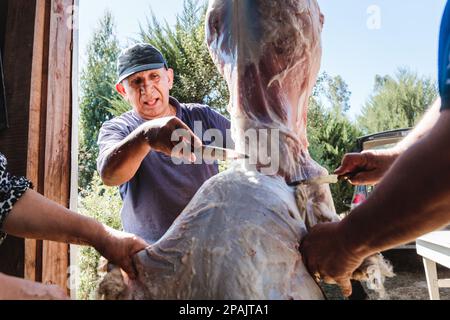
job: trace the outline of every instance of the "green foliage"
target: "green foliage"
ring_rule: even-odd
[[[79,183],[80,188],[87,188],[96,169],[96,160],[98,153],[97,141],[99,130],[104,121],[112,118],[110,101],[116,94],[112,85],[115,81],[116,77],[116,61],[120,50],[117,39],[114,34],[114,21],[110,12],[106,12],[101,20],[90,41],[87,48],[87,63],[81,74],[81,79],[80,124]]]
[[[350,101],[351,93],[348,89],[348,86],[342,78],[341,76],[330,77],[324,72],[324,80],[326,80],[327,85],[327,89],[324,93],[330,103],[332,108],[336,114],[340,114],[346,112],[350,109]]]
[[[105,99],[109,102],[110,106],[110,107],[107,108],[107,111],[111,113],[114,117],[117,117],[131,110],[132,108],[130,104],[121,96],[120,95],[116,95],[111,98]]]
[[[358,119],[358,123],[361,128],[366,134],[395,129],[413,127],[418,121],[425,111],[434,101],[438,95],[436,83],[431,79],[424,77],[419,77],[416,73],[404,68],[400,68],[396,74],[395,78],[388,76],[381,77],[378,74],[375,79],[374,93],[372,94],[362,110],[362,114]]]
[[[359,136],[361,136],[361,132],[345,117],[330,113],[326,115],[326,124],[322,129],[317,142],[322,149],[321,159],[321,163],[329,172],[333,172],[340,164],[343,157],[346,153],[356,150],[356,141]],[[337,184],[331,185],[331,189],[337,212],[342,213],[348,211],[350,202],[353,195],[353,188],[348,182],[341,182]]]
[[[171,27],[166,23],[162,24],[152,12],[145,26],[140,25],[140,41],[150,43],[160,50],[175,73],[174,86],[170,94],[181,102],[186,103],[202,103],[210,106],[222,114],[227,115],[226,107],[228,103],[229,95],[226,83],[215,67],[206,45],[204,26],[207,7],[205,1],[201,3],[197,0],[184,0],[184,10],[177,18],[175,26]]]
[[[325,127],[326,121],[326,115],[328,111],[323,102],[324,93],[327,91],[327,83],[330,83],[328,74],[324,73],[320,74],[316,82],[312,95],[310,99],[308,111],[308,124],[307,122],[308,139],[310,144],[309,149],[310,154],[316,161],[320,162],[323,156],[323,148],[319,143],[321,132],[321,128]]]
[[[91,185],[91,189],[80,192],[79,212],[85,215],[93,218],[117,230],[121,230],[120,211],[122,204],[120,196],[118,192],[118,188],[105,187],[102,183],[100,178],[97,173],[94,173]],[[80,268],[81,272],[80,279],[80,286],[77,295],[77,299],[95,299],[95,293],[99,279],[97,273],[100,255],[96,250],[91,247],[82,247],[80,253]]]
[[[333,172],[339,165],[344,154],[353,151],[356,147],[356,140],[361,135],[361,131],[352,123],[348,119],[345,114],[349,107],[350,93],[347,85],[340,76],[332,77],[323,72],[319,77],[310,101],[309,111],[308,134],[310,145],[309,151],[311,155],[318,163],[326,168],[329,172]],[[350,202],[353,195],[353,187],[347,183],[339,183],[331,186],[331,190],[338,214],[348,211]]]

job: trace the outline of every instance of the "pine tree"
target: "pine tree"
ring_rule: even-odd
[[[349,103],[351,94],[346,83],[340,76],[332,77],[323,72],[319,77],[310,100],[308,119],[308,137],[310,144],[309,150],[311,155],[318,163],[326,168],[330,172],[334,171],[340,164],[344,154],[352,151],[356,148],[357,138],[361,135],[361,131],[347,117],[346,113],[351,105]],[[331,186],[331,190],[337,212],[342,213],[347,212],[353,195],[353,187],[347,183],[339,183]]]
[[[363,109],[362,114],[358,119],[358,124],[365,133],[369,134],[388,130],[413,127],[438,96],[436,83],[428,77],[419,77],[416,73],[404,68],[400,68],[397,72],[394,78],[390,76],[376,76],[375,81],[374,93],[370,97]]]
[[[96,159],[98,155],[98,149],[97,142],[99,130],[104,122],[112,118],[110,101],[116,95],[113,85],[116,79],[116,62],[120,50],[118,42],[114,34],[115,24],[111,12],[105,12],[87,47],[87,63],[81,74],[80,127],[79,179],[79,187],[84,189],[88,187],[96,168]]]

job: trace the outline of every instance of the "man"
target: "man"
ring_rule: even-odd
[[[209,129],[217,128],[225,138],[231,122],[207,106],[195,104],[182,104],[168,94],[173,85],[174,74],[159,51],[149,44],[136,44],[122,52],[118,60],[118,69],[119,77],[116,89],[132,106],[132,110],[110,121],[105,122],[100,131],[98,142],[99,146],[98,169],[104,183],[111,186],[119,186],[123,204],[121,215],[124,230],[134,233],[152,243],[158,240],[167,230],[182,211],[203,183],[218,172],[218,164],[175,164],[170,156],[177,142],[170,141],[175,129],[187,129],[193,144],[197,147],[209,141],[202,141],[192,132],[195,122],[202,125],[202,134]],[[177,156],[196,160],[194,155],[175,154]]]
[[[355,209],[342,222],[319,225],[311,230],[310,234],[305,237],[300,248],[307,267],[312,274],[319,274],[327,282],[337,282],[347,296],[351,294],[350,276],[366,257],[375,253],[413,240],[420,236],[450,223],[450,38],[450,2],[447,1],[440,32],[439,67],[439,87],[441,97],[428,112],[422,121],[405,140],[392,150],[348,155],[344,157],[341,167],[335,171],[341,175],[360,172],[351,179],[354,184],[376,183],[383,178],[369,199]]]

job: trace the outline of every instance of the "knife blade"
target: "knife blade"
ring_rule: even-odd
[[[328,175],[316,177],[308,179],[306,179],[295,181],[288,183],[289,186],[293,186],[293,187],[301,185],[313,185],[328,184],[332,184],[336,183],[340,181],[348,180],[350,178],[347,176],[341,176],[334,174],[330,175]]]
[[[249,157],[245,154],[237,151],[233,149],[224,148],[211,145],[203,145],[200,149],[195,149],[195,153],[199,152],[204,160],[216,160],[225,161],[228,159],[236,160],[241,159],[248,159]]]

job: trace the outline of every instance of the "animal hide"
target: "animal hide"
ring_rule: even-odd
[[[122,290],[116,297],[131,299],[323,299],[324,295],[319,286],[305,268],[298,247],[308,228],[318,223],[338,220],[328,185],[302,186],[296,189],[289,187],[285,181],[317,177],[328,173],[309,156],[306,130],[308,101],[320,67],[321,55],[321,33],[324,20],[316,0],[210,0],[206,21],[206,37],[212,58],[227,82],[231,96],[228,108],[231,116],[233,138],[237,150],[251,155],[249,160],[235,162],[230,169],[212,178],[204,184],[167,232],[159,241],[137,255],[135,260],[139,276],[136,281],[128,281],[125,287],[114,285]],[[382,282],[382,277],[388,272],[381,257],[374,256],[370,259],[358,275],[367,278],[369,272]],[[105,282],[101,290],[106,294],[109,290]]]

